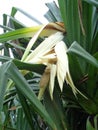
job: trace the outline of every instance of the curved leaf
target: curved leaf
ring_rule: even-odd
[[[32,90],[29,85],[26,81],[25,79],[14,64],[11,61],[7,62],[0,67],[0,78],[2,76],[2,80],[1,78],[0,81],[0,86],[1,84],[0,89],[4,90],[3,89],[6,88],[6,84],[3,83],[5,83],[5,76],[7,80],[7,76],[8,77],[12,79],[16,85],[16,87],[19,91],[23,93],[23,94],[29,101],[32,105],[34,110],[42,116],[45,121],[49,124],[51,128],[55,130],[57,129],[53,121],[50,117],[48,113],[47,112],[44,107],[37,98],[33,91]],[[1,112],[3,104],[3,100],[4,94],[5,91],[3,91],[3,94],[0,94],[2,97],[0,100],[0,112]],[[4,84],[4,88],[3,87],[2,85]],[[3,74],[3,77],[2,75],[1,74]]]
[[[76,42],[72,42],[74,43],[69,47],[68,52],[69,53],[73,53],[79,56],[80,56],[86,60],[93,65],[98,68],[98,61],[91,55],[89,55],[91,54],[86,51],[75,41]]]

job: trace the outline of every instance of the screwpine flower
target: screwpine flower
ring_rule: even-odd
[[[51,98],[53,99],[53,93],[54,89],[55,77],[57,76],[58,81],[61,91],[63,90],[63,84],[65,80],[67,84],[69,84],[72,89],[74,94],[76,95],[77,91],[77,90],[73,82],[70,74],[68,60],[67,49],[66,45],[63,41],[63,39],[64,37],[62,32],[58,32],[54,34],[45,39],[36,49],[31,52],[25,60],[25,62],[31,63],[42,64],[46,65],[46,68],[44,72],[40,81],[40,89],[38,98],[41,99],[42,96],[47,86],[49,85],[49,89]]]

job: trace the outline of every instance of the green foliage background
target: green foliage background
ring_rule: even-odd
[[[3,51],[3,55],[0,55],[0,60],[1,64],[0,69],[0,130],[62,130],[98,130],[98,68],[98,0],[58,0],[59,8],[57,6],[54,2],[52,3],[47,3],[49,10],[45,15],[49,22],[64,22],[66,32],[64,40],[68,47],[68,52],[69,64],[72,77],[76,87],[87,97],[87,99],[82,96],[83,95],[77,94],[77,99],[70,88],[65,81],[63,92],[59,91],[59,86],[57,80],[55,83],[54,99],[51,100],[48,89],[45,92],[43,99],[40,102],[37,97],[39,90],[39,82],[42,74],[43,74],[45,67],[44,65],[32,64],[25,63],[20,60],[24,52],[27,45],[33,34],[33,27],[26,27],[14,18],[18,10],[29,18],[32,17],[20,9],[13,7],[10,16],[6,14],[3,15],[3,25],[0,25],[3,29],[4,33],[0,35],[0,51]],[[35,45],[32,50],[39,44],[44,40],[44,37],[39,37]],[[30,71],[25,77],[21,74],[20,70],[28,70]],[[14,58],[11,58],[10,52],[11,52]],[[9,17],[9,23],[6,22]]]

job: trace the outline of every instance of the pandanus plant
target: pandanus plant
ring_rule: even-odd
[[[52,130],[97,130],[98,128],[97,122],[98,122],[97,116],[98,112],[98,102],[97,98],[98,92],[98,44],[98,4],[97,0],[58,0],[59,7],[54,3],[47,3],[49,10],[45,16],[49,21],[49,23],[45,25],[40,25],[33,27],[26,27],[21,23],[14,17],[17,11],[19,11],[24,14],[31,18],[31,16],[19,9],[14,7],[12,9],[11,16],[3,15],[4,19],[4,25],[0,25],[4,29],[4,33],[0,35],[0,43],[1,41],[0,49],[3,53],[0,57],[1,64],[0,69],[0,129],[2,130],[6,129],[15,130],[27,129],[32,130],[43,130],[47,129]],[[7,24],[6,17],[10,17],[8,26]]]

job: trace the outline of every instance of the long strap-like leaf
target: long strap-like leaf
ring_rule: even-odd
[[[3,103],[4,96],[6,89],[7,83],[7,79],[8,77],[12,79],[16,85],[17,89],[29,100],[32,105],[34,110],[43,117],[44,120],[49,124],[51,128],[55,130],[57,129],[53,121],[50,117],[48,113],[47,112],[44,107],[37,98],[33,91],[32,90],[29,85],[26,81],[25,79],[14,64],[10,61],[9,61],[5,63],[0,67],[0,112],[2,111]]]

